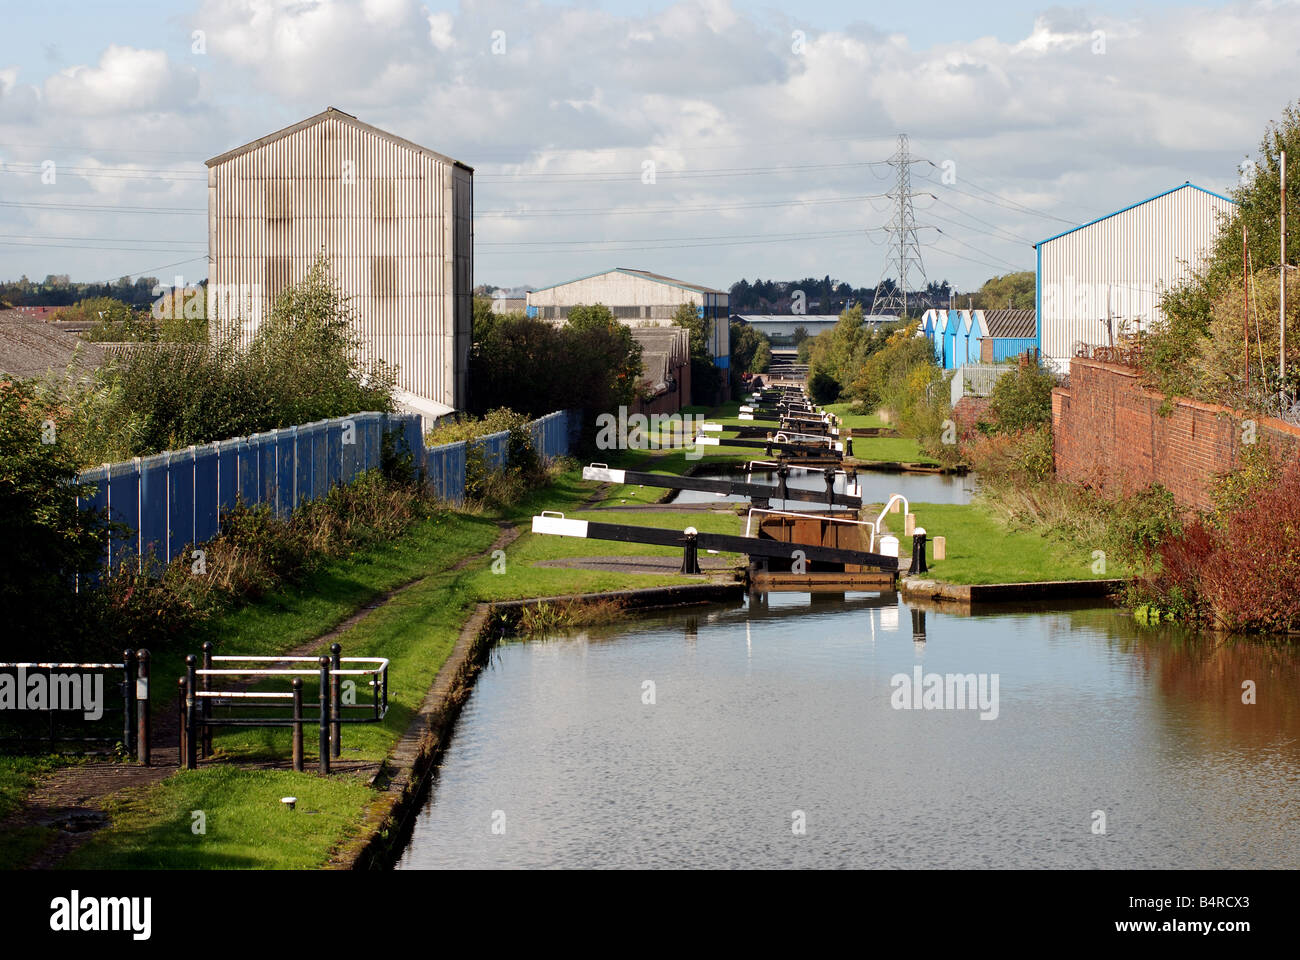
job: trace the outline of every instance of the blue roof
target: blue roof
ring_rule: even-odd
[[[1182,184],[1164,191],[1115,211],[1074,227],[1068,229],[1032,245],[1036,248],[1041,245],[1089,226],[1182,189],[1189,187],[1233,204],[1238,202],[1230,198],[1187,181]]]

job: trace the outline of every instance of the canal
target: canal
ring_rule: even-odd
[[[1003,609],[971,616],[932,608],[923,615],[889,593],[840,596],[781,594],[634,620],[609,628],[496,647],[461,715],[438,778],[398,867],[404,869],[561,867],[1196,868],[1300,867],[1300,663],[1293,648],[1140,627],[1122,611],[1106,607]],[[906,709],[901,700],[920,667],[919,687],[932,675],[972,676],[990,696],[973,708],[940,697],[931,709]],[[1243,703],[1243,684],[1253,685],[1254,703]]]
[[[919,474],[863,470],[858,473],[856,480],[865,504],[886,502],[893,493],[903,493],[912,502],[947,504],[969,503],[976,483],[973,475],[959,476],[951,474]],[[787,508],[825,507],[825,480],[821,469],[797,469],[792,469],[786,485],[792,496],[798,496],[800,491],[808,491],[808,499],[786,501]],[[681,504],[740,502],[748,498],[737,496],[723,496],[695,491],[680,491],[669,502]],[[756,470],[750,474],[733,471],[705,474],[709,477],[775,485],[778,481],[773,472]],[[836,478],[835,490],[843,492],[845,488],[845,477]]]

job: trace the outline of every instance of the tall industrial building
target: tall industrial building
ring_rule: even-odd
[[[1061,372],[1068,372],[1069,360],[1098,346],[1111,346],[1124,336],[1148,331],[1161,317],[1160,296],[1173,285],[1190,275],[1210,250],[1222,222],[1236,208],[1233,200],[1187,182],[1177,187],[1037,243],[1037,339],[1043,361]]]
[[[284,289],[302,279],[317,255],[323,251],[354,312],[366,356],[397,366],[398,401],[428,415],[464,408],[468,397],[467,370],[471,336],[473,265],[473,170],[469,166],[331,109],[208,160],[209,302],[213,304],[218,330],[236,329],[246,342]]]

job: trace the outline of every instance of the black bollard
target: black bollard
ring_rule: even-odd
[[[136,720],[137,726],[136,739],[137,759],[144,766],[151,766],[151,720],[149,690],[150,668],[150,651],[142,647],[137,653],[137,677],[133,693],[136,703]]]
[[[331,708],[333,716],[332,737],[332,756],[336,758],[341,757],[341,695],[340,678],[337,672],[341,669],[341,646],[338,642],[331,644],[331,667],[332,671],[331,684]]]
[[[913,538],[913,547],[910,574],[924,573],[928,571],[926,560],[926,551],[927,537],[926,532],[922,529],[915,532]]]
[[[680,573],[697,575],[701,573],[697,553],[697,532],[692,528],[687,528],[685,535],[683,557]]]
[[[185,693],[184,706],[185,753],[184,762],[185,769],[192,770],[197,769],[198,747],[198,732],[196,728],[199,714],[196,703],[197,699],[197,658],[191,654],[186,657]]]
[[[322,655],[319,659],[320,676],[319,707],[319,771],[321,775],[329,775],[330,768],[330,658]]]
[[[128,649],[123,652],[123,665],[124,669],[122,687],[123,713],[123,746],[129,755],[136,752],[135,741],[136,731],[135,716],[135,693],[136,655],[135,651]]]
[[[302,681],[301,677],[294,677],[292,683],[292,713],[293,719],[292,744],[292,764],[294,772],[303,772],[303,764],[304,742],[302,718]]]
[[[185,736],[186,732],[185,713],[185,701],[186,681],[184,675],[178,679],[177,713],[178,723],[178,768],[185,768],[186,747]]]

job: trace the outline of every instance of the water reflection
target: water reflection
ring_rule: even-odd
[[[501,645],[467,704],[447,753],[435,794],[419,818],[402,867],[783,867],[1300,867],[1300,669],[1294,648],[1207,637],[1173,627],[1143,628],[1120,610],[1079,605],[1059,611],[1023,605],[967,615],[937,606],[908,606],[892,593],[841,595],[771,594],[551,640]],[[923,662],[926,674],[999,676],[1000,710],[991,722],[965,710],[897,710],[890,706],[890,680]],[[509,817],[506,835],[490,833],[491,814],[500,809]],[[807,835],[791,835],[792,810],[807,812]],[[1092,811],[1106,811],[1107,834],[1091,833]],[[646,680],[655,681],[656,703],[641,702]],[[1245,682],[1253,683],[1254,703],[1242,703]]]

